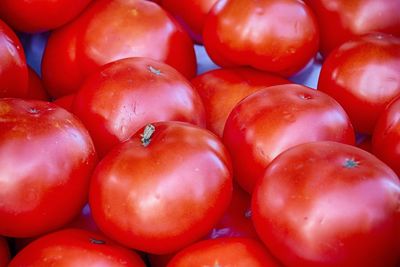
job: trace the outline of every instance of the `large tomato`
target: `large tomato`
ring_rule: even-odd
[[[223,68],[209,71],[198,76],[191,80],[192,85],[196,88],[202,99],[205,107],[207,128],[221,137],[222,137],[224,127],[227,117],[235,105],[241,100],[250,94],[265,87],[274,85],[290,83],[289,81],[276,75],[249,68],[241,67],[234,68]]]
[[[373,133],[372,142],[372,152],[379,158],[391,167],[397,174],[400,178],[400,97],[398,97],[385,109],[379,118],[376,126]]]
[[[13,29],[24,32],[31,32],[29,33],[40,32],[50,30],[58,27],[66,23],[76,17],[92,0],[11,0],[0,0],[0,17],[10,25]]]
[[[257,1],[241,0],[230,1],[226,0],[220,0],[213,7],[206,19],[203,34],[203,39],[206,50],[213,61],[220,66],[230,66],[245,65],[267,71],[278,73],[282,75],[289,76],[303,68],[314,56],[318,50],[319,36],[317,23],[312,10],[301,1],[293,0],[261,0]]]
[[[325,57],[334,49],[343,43],[357,36],[366,34],[372,32],[382,32],[395,35],[400,36],[400,1],[396,0],[335,0],[331,1],[321,0],[305,0],[305,2],[311,6],[315,12],[320,30],[320,51]]]
[[[348,114],[357,132],[372,133],[377,120],[379,116],[388,103],[400,94],[400,37],[395,37],[390,35],[378,33],[374,33],[359,37],[349,41],[332,51],[329,57],[323,63],[318,83],[318,89],[327,93],[337,100],[341,104]]]
[[[24,51],[21,43],[12,29],[0,19],[0,97],[25,97],[27,93],[28,83],[28,71]]]
[[[274,255],[288,267],[353,267],[357,266],[370,267],[393,267],[400,257],[400,181],[394,172],[386,165],[371,154],[354,146],[328,141],[320,141],[297,146],[282,153],[270,164],[254,189],[252,200],[253,221],[261,239]]]
[[[184,249],[174,256],[167,266],[168,267],[211,266],[215,267],[220,266],[250,267],[281,267],[280,263],[273,258],[261,243],[249,238],[221,238],[217,239],[212,239],[198,242]]]
[[[147,123],[172,120],[189,122],[201,126],[205,126],[205,114],[202,101],[196,90],[192,88],[190,82],[174,69],[167,64],[146,58],[127,58],[110,63],[100,68],[86,80],[74,98],[73,111],[82,121],[86,126],[90,133],[100,156],[105,155],[114,145],[126,140]]]
[[[4,98],[0,102],[0,235],[16,237],[27,237],[39,235],[64,225],[80,212],[87,198],[90,176],[96,160],[94,146],[88,132],[80,121],[70,113],[49,102]]]
[[[232,176],[229,155],[225,148],[216,136],[203,128],[182,122],[161,122],[147,125],[144,129],[139,130],[131,139],[115,147],[98,165],[92,178],[89,201],[94,219],[101,230],[110,237],[132,248],[157,254],[172,253],[191,243],[207,234],[222,216],[230,203],[232,191]]]
[[[54,266],[84,266],[131,267],[145,267],[144,262],[136,252],[127,249],[107,239],[100,234],[78,229],[65,229],[44,236],[32,242],[15,256],[10,263],[8,267],[18,267],[29,266],[33,267]]]
[[[267,87],[251,94],[236,105],[227,119],[223,136],[223,140],[232,156],[234,175],[238,182],[246,191],[251,192],[258,178],[262,176],[265,168],[278,154],[291,147],[306,142],[321,140],[330,140],[354,144],[354,132],[348,117],[340,105],[332,98],[322,92],[300,85],[290,84]]]
[[[51,33],[43,56],[42,67],[42,76],[47,89],[53,97],[58,97],[76,92],[85,78],[100,66],[119,59],[136,56],[147,57],[164,62],[172,66],[189,78],[193,77],[196,72],[196,61],[193,44],[187,33],[161,7],[151,1],[137,0],[99,0],[92,3],[77,19]]]
[[[11,257],[8,243],[6,239],[5,238],[0,236],[0,267],[7,267]]]

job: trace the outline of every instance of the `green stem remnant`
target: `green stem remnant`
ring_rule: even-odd
[[[150,144],[152,135],[155,131],[155,126],[151,124],[147,124],[144,129],[143,134],[139,135],[141,136],[141,141],[143,146],[146,147]]]

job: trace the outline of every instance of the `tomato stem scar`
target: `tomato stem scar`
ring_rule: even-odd
[[[354,168],[358,167],[359,163],[359,162],[353,159],[346,159],[346,160],[343,166],[346,168]]]
[[[155,131],[155,126],[151,124],[147,124],[144,129],[143,133],[141,135],[140,133],[142,145],[145,147],[146,147],[150,144],[152,136]]]
[[[105,244],[106,242],[102,240],[93,238],[91,238],[89,239],[92,244]]]

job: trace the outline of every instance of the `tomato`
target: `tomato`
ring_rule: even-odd
[[[87,79],[77,93],[74,99],[72,110],[82,121],[86,126],[92,137],[99,155],[103,156],[115,145],[127,139],[142,127],[148,123],[159,121],[173,120],[189,122],[201,126],[205,126],[205,113],[201,98],[192,87],[187,79],[174,69],[166,64],[147,58],[127,58],[110,63],[100,68]]]
[[[285,76],[289,76],[299,71],[315,56],[318,49],[319,37],[317,22],[311,9],[301,1],[293,0],[261,0],[257,1],[239,0],[234,1],[220,0],[213,7],[206,19],[203,34],[204,45],[211,59],[220,66],[230,66],[247,65],[255,68],[280,74]]]
[[[193,0],[189,1],[175,0],[160,0],[161,4],[163,8],[171,13],[183,26],[187,30],[194,41],[201,44],[202,42],[202,34],[205,22],[207,15],[217,0]]]
[[[343,44],[331,52],[330,56],[323,63],[318,83],[318,89],[327,93],[333,97],[341,104],[348,114],[357,132],[371,134],[378,118],[387,104],[397,96],[400,95],[400,38],[380,33],[376,33],[356,38]]]
[[[66,95],[56,99],[52,102],[54,103],[70,112],[73,112],[73,105],[74,99],[76,94],[69,94],[71,95]]]
[[[140,0],[136,1],[128,0],[100,0],[94,2],[75,20],[51,33],[44,52],[42,64],[42,76],[46,87],[50,94],[55,98],[76,92],[85,78],[100,66],[119,59],[136,56],[147,57],[164,62],[174,67],[188,78],[194,77],[196,70],[196,61],[193,44],[187,33],[158,5],[149,1]]]
[[[212,239],[198,242],[180,251],[169,263],[166,267],[177,267],[200,266],[215,266],[256,267],[277,267],[281,266],[260,243],[252,239],[246,238],[220,238],[218,239]]]
[[[328,141],[321,141],[300,145],[285,151],[270,164],[254,189],[252,200],[253,221],[261,239],[274,255],[287,267],[297,266],[308,267],[330,266],[335,267],[352,267],[357,266],[370,267],[395,266],[396,260],[400,260],[400,181],[394,172],[386,165],[371,154],[354,146]]]
[[[387,164],[400,176],[400,97],[398,97],[385,109],[379,118],[377,124],[373,133],[372,142],[372,152],[379,158]]]
[[[92,0],[77,0],[73,1],[69,0],[0,0],[0,17],[16,30],[24,32],[30,32],[30,33],[46,31],[59,27],[68,22],[78,15]]]
[[[26,98],[31,99],[33,99],[46,101],[50,100],[45,89],[42,83],[42,80],[32,68],[28,66],[28,90]]]
[[[9,267],[15,267],[30,266],[34,267],[45,266],[104,266],[115,267],[119,266],[140,267],[145,267],[145,264],[138,254],[133,251],[120,246],[96,233],[78,229],[65,229],[44,236],[34,241],[17,254],[10,263]]]
[[[0,97],[25,97],[27,93],[28,83],[28,71],[25,56],[22,45],[18,38],[11,28],[0,19]]]
[[[74,218],[80,211],[86,201],[89,184],[89,179],[96,162],[96,156],[93,143],[87,131],[79,120],[70,113],[49,102],[4,98],[0,100],[0,231],[0,235],[15,237],[29,237],[39,235],[62,226]]]
[[[205,107],[207,128],[221,137],[222,137],[224,127],[227,117],[235,105],[246,96],[258,90],[267,86],[290,83],[289,81],[276,75],[267,73],[244,67],[238,67],[234,68],[225,68],[208,71],[192,79],[191,82],[199,93],[203,101]]]
[[[328,1],[320,0],[305,0],[305,2],[311,6],[315,12],[320,30],[320,51],[326,57],[331,51],[345,42],[358,36],[373,32],[381,32],[400,36],[400,1],[386,0],[351,0],[353,1],[341,0]]]
[[[265,168],[278,154],[291,147],[306,142],[321,140],[330,140],[354,144],[354,131],[347,115],[342,108],[334,99],[323,93],[301,85],[290,84],[267,87],[250,95],[237,104],[233,109],[226,122],[223,135],[223,140],[232,157],[234,173],[236,180],[246,191],[251,193],[258,178],[262,176]]]
[[[165,254],[174,252],[206,235],[222,216],[229,205],[232,193],[232,177],[230,159],[227,151],[218,138],[210,132],[197,126],[181,122],[161,122],[150,124],[140,130],[127,141],[115,147],[97,166],[91,182],[89,198],[92,215],[100,230],[115,240],[129,247],[156,254]]]
[[[0,267],[7,267],[11,257],[9,248],[7,240],[5,238],[0,236]]]

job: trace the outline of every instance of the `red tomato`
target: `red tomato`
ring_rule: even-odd
[[[7,240],[3,237],[0,236],[0,267],[7,267],[11,257]]]
[[[28,71],[25,56],[22,45],[13,30],[2,21],[0,19],[0,98],[5,97],[25,97],[27,93],[28,83]]]
[[[29,77],[28,86],[28,90],[26,98],[31,99],[33,99],[47,101],[49,100],[46,90],[45,90],[41,79],[37,74],[32,68],[28,66],[28,79]]]
[[[203,39],[206,50],[213,61],[220,66],[230,66],[247,65],[255,68],[280,74],[286,76],[290,76],[304,67],[314,56],[318,49],[319,36],[317,24],[311,9],[301,1],[293,0],[261,0],[257,1],[241,0],[232,1],[220,0],[213,7],[206,20],[203,33]]]
[[[73,104],[75,96],[75,94],[69,94],[71,95],[66,95],[62,97],[56,99],[52,102],[54,103],[70,112],[72,112],[73,108]]]
[[[90,175],[95,164],[95,155],[94,146],[87,131],[79,120],[70,113],[49,102],[4,98],[0,100],[0,231],[0,235],[15,237],[27,237],[39,235],[62,226],[78,214],[86,201]]]
[[[316,0],[305,0],[305,2],[311,6],[315,12],[320,30],[320,51],[325,57],[335,48],[347,41],[357,36],[366,34],[372,32],[382,32],[400,36],[400,1],[396,0],[336,0],[332,1]]]
[[[257,183],[252,196],[253,221],[261,239],[274,255],[287,267],[353,267],[357,266],[370,267],[393,267],[400,256],[400,181],[391,169],[371,154],[353,146],[327,141],[321,141],[297,146],[284,152],[269,165],[262,179]]]
[[[102,231],[115,240],[129,247],[156,254],[165,254],[174,252],[206,235],[212,228],[215,223],[220,219],[230,203],[232,191],[231,167],[228,152],[216,136],[209,131],[187,123],[179,122],[162,122],[148,125],[139,131],[129,140],[114,148],[98,165],[92,178],[89,200],[94,220]]]
[[[180,251],[169,263],[166,267],[178,267],[201,266],[224,266],[247,267],[277,267],[281,266],[269,253],[262,244],[252,239],[246,238],[221,238],[217,239],[212,239],[198,242]]]
[[[183,26],[187,30],[194,41],[201,44],[202,42],[202,34],[206,18],[213,5],[218,1],[216,0],[192,0],[188,1],[176,0],[160,0],[162,7],[171,13]]]
[[[51,233],[40,238],[34,241],[17,254],[10,263],[9,267],[16,267],[29,266],[33,267],[56,266],[100,266],[115,267],[119,266],[140,267],[145,267],[144,263],[137,253],[122,247],[96,233],[78,229],[67,229]]]
[[[50,30],[58,27],[66,23],[75,17],[89,4],[91,0],[73,0],[75,1],[67,0],[0,0],[0,18],[7,22],[10,26],[19,31],[32,33]]]
[[[193,77],[196,72],[196,61],[193,44],[187,33],[158,5],[149,1],[140,0],[136,1],[128,0],[99,0],[94,2],[77,19],[63,27],[54,31],[50,36],[43,56],[42,67],[42,76],[46,87],[51,95],[57,98],[77,91],[83,80],[100,66],[119,59],[136,56],[147,57],[164,62],[172,66],[189,78]]]
[[[400,97],[398,97],[384,110],[378,121],[373,134],[372,141],[372,150],[375,155],[387,164],[400,176]]]
[[[222,137],[224,127],[227,117],[235,105],[242,99],[250,94],[267,86],[290,83],[289,81],[276,75],[263,72],[248,68],[240,67],[236,68],[227,68],[212,70],[202,74],[191,80],[192,85],[197,89],[203,101],[206,113],[206,118],[207,128],[221,137]]]
[[[251,192],[257,180],[264,172],[265,167],[279,154],[290,147],[307,142],[321,140],[329,140],[354,144],[354,132],[348,117],[342,108],[334,99],[323,93],[301,85],[290,84],[269,87],[258,91],[250,95],[234,107],[227,120],[224,131],[223,139],[232,157],[234,173],[236,180],[247,192]]]
[[[147,123],[172,120],[189,122],[201,126],[205,126],[205,114],[202,100],[186,78],[167,64],[146,58],[127,58],[110,63],[100,68],[87,79],[74,98],[73,111],[82,121],[86,126],[92,137],[99,155],[103,156],[115,145],[126,140]]]
[[[348,114],[356,131],[371,134],[379,116],[388,103],[400,94],[400,38],[395,37],[388,35],[377,33],[356,38],[343,44],[332,52],[323,64],[319,78],[318,85],[318,89],[327,93],[333,97],[341,104]]]

